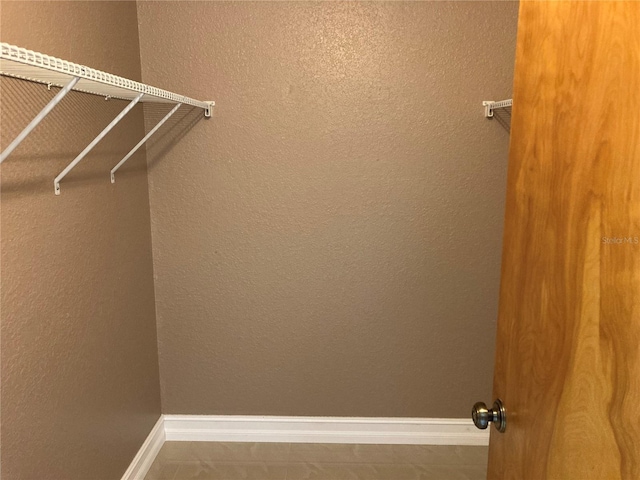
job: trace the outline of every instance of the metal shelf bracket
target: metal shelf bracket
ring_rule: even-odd
[[[5,149],[0,155],[0,165],[15,149],[37,126],[53,109],[73,88],[81,78],[78,77],[73,77],[54,97],[39,113]]]
[[[54,190],[56,195],[60,195],[60,182],[108,133],[116,126],[143,97],[145,93],[140,93],[125,107],[115,119],[111,121],[83,151],[54,179]]]
[[[484,116],[487,118],[492,118],[494,115],[494,110],[500,108],[505,108],[512,107],[512,99],[506,99],[508,100],[496,101],[483,101],[482,104],[484,107]]]
[[[110,173],[111,183],[115,183],[115,174],[118,169],[141,147],[163,124],[180,108],[182,104],[178,103],[173,109],[154,126],[154,128],[149,131],[137,145],[133,147],[129,153],[112,169]]]

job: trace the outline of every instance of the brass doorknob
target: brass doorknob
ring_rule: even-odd
[[[501,400],[497,399],[493,404],[493,408],[489,410],[483,402],[477,402],[472,409],[472,418],[476,427],[480,429],[486,429],[491,421],[500,433],[504,432],[506,429],[506,411]]]

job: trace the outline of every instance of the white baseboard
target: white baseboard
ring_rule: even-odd
[[[465,419],[391,418],[240,416],[190,415],[162,415],[152,430],[123,476],[121,480],[143,480],[165,441],[273,442],[304,443],[389,444],[430,445],[472,445],[483,446],[489,444],[489,430],[476,430],[471,420]]]
[[[142,445],[129,467],[123,475],[122,480],[143,480],[148,471],[165,441],[165,428],[164,417],[162,414],[159,419]]]
[[[382,418],[312,417],[239,416],[179,415],[164,415],[166,441],[283,442],[300,443],[420,444],[429,445],[489,445],[489,430],[477,430],[470,419]]]

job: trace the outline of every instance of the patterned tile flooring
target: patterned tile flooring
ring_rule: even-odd
[[[382,445],[259,443],[175,442],[166,442],[144,480],[336,480],[485,480],[486,474],[488,447],[460,446]]]

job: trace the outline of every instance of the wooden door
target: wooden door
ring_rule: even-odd
[[[562,1],[525,1],[521,1],[517,44],[504,243],[494,387],[494,395],[504,401],[508,418],[505,434],[492,429],[488,478],[525,480],[546,479],[579,480],[640,479],[640,2]]]

